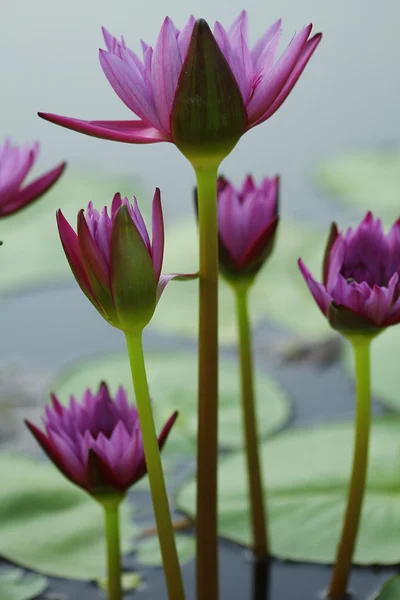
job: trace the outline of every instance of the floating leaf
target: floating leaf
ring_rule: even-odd
[[[145,540],[138,545],[137,553],[136,557],[139,564],[149,566],[162,566],[162,560],[158,537],[156,535]],[[177,534],[176,533],[175,538],[180,565],[182,565],[194,559],[195,553],[195,538],[189,535]]]
[[[0,455],[0,478],[3,484],[0,488],[0,555],[11,561],[38,572],[59,577],[85,580],[104,578],[105,566],[105,553],[104,530],[102,508],[84,492],[65,480],[53,465],[37,462],[23,457],[12,455]],[[125,553],[133,549],[132,539],[135,533],[130,506],[125,503],[121,512],[122,547]]]
[[[138,573],[122,573],[121,580],[121,585],[124,592],[134,591],[140,589],[142,582],[142,576]],[[107,591],[107,579],[102,579],[97,581],[98,586],[103,590]]]
[[[48,582],[46,578],[40,575],[32,573],[24,574],[23,570],[14,568],[5,568],[0,570],[0,596],[1,600],[32,600],[38,597],[47,587]]]
[[[382,403],[395,410],[400,411],[400,375],[398,366],[400,353],[400,330],[398,326],[394,326],[388,328],[371,343],[371,371],[372,389]],[[350,343],[343,344],[342,357],[346,370],[351,377],[354,378],[353,357],[353,351]]]
[[[400,178],[400,152],[391,150],[364,151],[345,153],[331,159],[321,166],[318,176],[318,180],[322,187],[335,194],[341,202],[360,207],[364,211],[368,208],[391,221],[398,218],[400,214],[399,200]]]
[[[153,399],[153,410],[159,427],[175,410],[179,410],[179,417],[166,445],[165,453],[187,456],[195,452],[195,441],[197,433],[197,361],[195,352],[175,353],[171,352],[159,353],[148,351],[145,356],[150,392]],[[100,380],[105,380],[114,393],[119,385],[125,386],[132,399],[133,395],[129,362],[125,355],[116,355],[82,363],[64,375],[52,388],[64,403],[72,393],[79,397],[87,387],[98,387]],[[239,447],[242,440],[242,426],[239,390],[239,374],[236,361],[220,359],[220,445],[226,447]],[[281,428],[288,418],[290,411],[289,403],[285,393],[276,382],[265,374],[258,373],[256,379],[256,390],[258,402],[258,416],[260,435],[264,437]]]
[[[303,225],[283,221],[279,224],[277,241],[274,252],[259,274],[249,296],[251,320],[254,326],[267,321],[280,324],[292,331],[310,337],[330,336],[331,330],[315,304],[297,266],[297,259],[301,256],[309,268],[318,276],[321,271],[323,254],[326,240],[325,235]],[[198,281],[172,282],[165,291],[152,320],[151,327],[176,334],[193,337],[197,336],[198,320]],[[166,232],[166,254],[164,271],[185,272],[195,272],[198,268],[198,255],[196,226],[194,220],[180,223]],[[237,338],[236,318],[234,308],[234,298],[231,288],[221,279],[219,298],[219,331],[220,341],[224,343],[236,342]]]
[[[398,600],[400,597],[400,576],[394,576],[387,581],[383,586],[379,594],[376,598],[376,600]]]
[[[274,438],[262,445],[262,461],[266,486],[273,554],[281,558],[329,564],[334,558],[342,524],[349,481],[354,433],[352,422],[307,429],[293,429]],[[387,417],[375,421],[373,426],[370,453],[369,476],[360,530],[354,559],[356,564],[395,564],[400,562],[400,418]],[[219,474],[219,529],[222,536],[246,545],[250,545],[251,535],[248,512],[247,480],[243,453],[238,453],[220,463]],[[178,497],[178,506],[193,517],[195,503],[195,479],[182,487]]]
[[[1,222],[0,227],[0,239],[4,242],[1,249],[2,271],[0,282],[0,292],[9,292],[55,282],[72,280],[72,276],[59,239],[55,216],[57,208],[61,208],[74,227],[79,209],[87,207],[88,202],[92,200],[97,208],[101,209],[105,205],[109,205],[116,191],[120,191],[130,197],[135,193],[139,193],[136,185],[126,177],[106,176],[102,173],[89,172],[78,172],[68,169],[60,180],[46,196],[17,214]]]

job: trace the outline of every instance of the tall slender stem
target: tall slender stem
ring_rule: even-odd
[[[218,452],[218,233],[216,184],[218,165],[204,167],[196,167],[198,201],[200,274],[199,291],[199,329],[198,416],[197,493],[197,519],[196,523],[197,557],[196,569],[197,600],[218,600],[218,538],[217,515],[217,474]]]
[[[335,600],[343,598],[345,594],[350,573],[361,513],[367,473],[369,438],[371,415],[370,368],[370,336],[360,336],[349,338],[353,346],[355,359],[356,393],[356,405],[355,438],[352,473],[348,496],[347,506],[342,533],[337,553],[329,590],[329,597]]]
[[[107,555],[107,578],[108,600],[122,600],[121,577],[121,557],[120,542],[119,519],[119,501],[116,502],[107,502],[103,503],[105,519],[105,524]]]
[[[126,338],[134,388],[138,410],[147,467],[158,535],[167,587],[169,600],[184,600],[184,591],[181,573],[178,559],[173,528],[157,438],[150,401],[143,353],[141,333],[130,334],[126,333]]]
[[[268,541],[262,477],[259,452],[255,399],[254,395],[253,364],[247,300],[248,296],[248,285],[244,288],[237,286],[234,289],[236,300],[237,319],[239,335],[239,346],[241,373],[241,387],[244,433],[251,508],[251,514],[253,541],[253,551],[256,556],[268,556]]]

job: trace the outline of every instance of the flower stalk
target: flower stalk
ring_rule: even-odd
[[[329,597],[335,600],[339,600],[345,596],[359,527],[367,475],[369,438],[371,415],[370,364],[370,347],[372,336],[363,334],[356,335],[352,334],[348,338],[353,347],[355,360],[356,392],[356,405],[355,438],[352,472],[348,496],[345,518],[329,589]]]
[[[137,333],[126,333],[126,340],[132,375],[132,378],[138,410],[148,474],[157,528],[169,600],[184,600],[184,591],[175,540],[168,499],[157,438],[149,395],[142,345],[142,332]]]
[[[121,560],[120,537],[119,512],[119,507],[122,497],[117,496],[101,502],[104,509],[106,541],[107,563],[107,580],[108,600],[122,600],[121,574]]]
[[[251,511],[251,518],[253,542],[253,551],[256,557],[268,556],[269,552],[266,511],[265,512],[263,485],[259,451],[253,373],[253,363],[248,310],[248,297],[249,285],[237,285],[233,286],[236,302],[236,309],[239,339],[239,349],[241,373],[241,390],[244,432]]]
[[[197,464],[197,515],[196,530],[197,552],[197,600],[218,600],[218,538],[217,515],[217,477],[218,455],[218,239],[217,194],[216,184],[218,165],[211,164],[203,167],[197,166],[196,171],[198,198],[200,272],[199,293],[199,354],[198,387],[198,441]]]

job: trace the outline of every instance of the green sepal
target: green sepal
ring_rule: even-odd
[[[126,206],[121,206],[118,210],[114,220],[111,238],[111,280],[113,297],[120,328],[125,332],[139,332],[148,324],[152,317],[156,306],[157,286],[153,264],[151,258],[142,238],[133,221]]]
[[[171,126],[173,141],[186,157],[196,166],[201,166],[208,162],[219,162],[229,154],[245,131],[247,120],[247,114],[238,84],[206,21],[201,19],[195,23],[186,58],[182,68],[175,96],[171,117]]]

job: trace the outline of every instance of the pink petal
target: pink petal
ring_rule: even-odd
[[[180,281],[184,281],[198,278],[198,273],[188,274],[182,274],[174,273],[176,274],[161,275],[158,282],[157,289],[157,302],[158,302],[165,288],[169,282],[173,279]]]
[[[166,17],[161,28],[154,50],[152,62],[152,69],[151,74],[156,111],[163,130],[168,136],[171,133],[170,118],[179,77],[182,67],[182,61],[175,33],[175,28],[169,17]]]
[[[77,235],[63,215],[61,210],[57,210],[57,221],[58,229],[62,245],[69,264],[77,282],[87,297],[100,309],[88,279],[85,268],[83,263]]]
[[[266,112],[271,106],[282,90],[302,53],[304,46],[311,31],[312,25],[306,27],[296,34],[267,77],[262,80],[255,90],[252,98],[247,108],[250,126],[253,126]]]
[[[280,40],[281,32],[282,32],[281,19],[278,19],[259,39],[253,47],[251,51],[254,71],[258,71],[263,65],[263,56],[269,47],[268,54],[274,62],[275,58],[275,53]],[[270,46],[270,44],[274,39],[274,44]]]
[[[117,56],[106,51],[100,50],[99,55],[100,64],[108,80],[115,92],[124,103],[131,110],[141,119],[156,128],[160,128],[160,124],[152,98],[146,86],[141,73],[133,61],[128,64]]]
[[[332,297],[327,292],[324,286],[316,281],[301,259],[299,259],[298,264],[301,272],[310,291],[314,298],[322,313],[326,316],[327,310],[332,301]]]
[[[318,34],[306,42],[301,55],[296,65],[283,88],[276,99],[267,111],[258,120],[256,124],[259,124],[271,117],[280,107],[288,96],[297,82],[299,78],[319,43],[322,37],[322,34]]]
[[[85,266],[86,273],[88,274],[89,282],[92,276],[96,283],[96,287],[100,286],[103,290],[105,294],[110,295],[110,266],[106,262],[102,253],[95,242],[90,231],[83,211],[80,211],[78,218],[78,239],[82,260]],[[99,290],[96,289],[96,297]]]
[[[182,64],[182,66],[186,58],[187,53],[195,22],[195,19],[193,15],[191,15],[186,25],[183,29],[179,34],[177,40],[179,50]]]
[[[0,217],[5,217],[18,211],[37,199],[45,193],[55,184],[62,174],[66,166],[66,163],[62,163],[50,171],[46,173],[29,184],[24,188],[13,196],[11,201],[2,206],[0,204]]]
[[[128,143],[141,144],[155,143],[165,141],[171,141],[171,138],[153,127],[142,121],[89,121],[72,118],[46,113],[37,113],[41,118],[66,128],[91,136],[109,140]]]
[[[164,226],[160,192],[159,188],[157,187],[153,198],[152,211],[152,249],[151,251],[153,264],[157,281],[159,280],[161,273],[164,249]]]
[[[0,164],[0,201],[2,205],[8,202],[8,201],[18,189],[32,167],[37,157],[38,146],[36,143],[32,148],[26,147],[10,147],[8,152]]]

